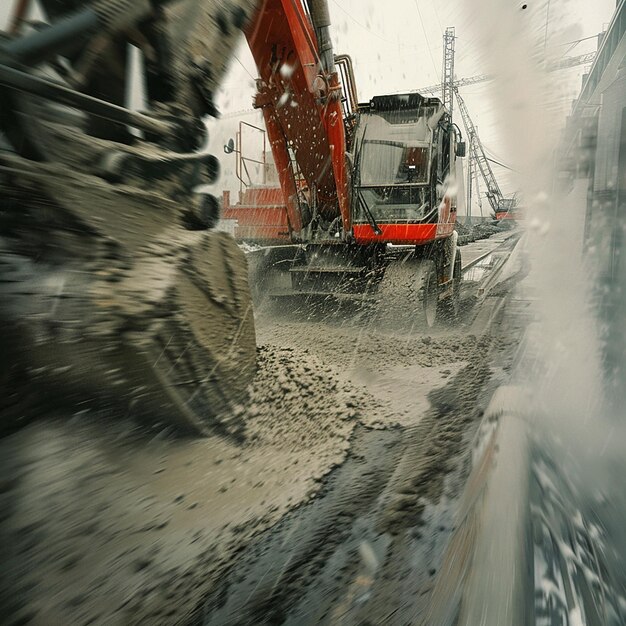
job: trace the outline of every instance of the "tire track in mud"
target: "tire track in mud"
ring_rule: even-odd
[[[359,426],[353,437],[351,450],[345,462],[326,479],[322,490],[316,499],[291,512],[274,528],[263,536],[234,563],[220,590],[210,596],[198,610],[192,624],[315,624],[319,623],[380,624],[389,619],[390,607],[400,607],[406,585],[421,588],[429,585],[437,563],[426,564],[429,554],[422,554],[418,571],[410,566],[419,553],[422,527],[433,522],[438,526],[431,532],[442,535],[434,552],[442,553],[448,531],[452,530],[452,498],[458,494],[462,480],[456,475],[456,485],[436,515],[431,509],[440,505],[450,473],[461,473],[467,469],[462,460],[476,420],[482,413],[479,400],[490,380],[489,358],[491,341],[485,337],[476,344],[474,359],[443,387],[430,393],[431,408],[416,427],[374,430]]]
[[[389,545],[371,586],[367,601],[353,607],[350,617],[344,616],[342,624],[413,624],[423,610],[422,599],[430,590],[443,550],[453,529],[456,500],[460,495],[468,467],[470,443],[487,401],[492,373],[489,365],[490,342],[485,341],[477,349],[476,360],[467,366],[445,386],[429,393],[431,408],[418,427],[407,431],[403,455],[388,485],[377,519],[377,530],[389,537]]]
[[[234,563],[225,585],[202,608],[203,620],[198,615],[192,624],[242,624],[281,623],[286,618],[285,605],[289,605],[289,598],[297,592],[303,577],[314,574],[342,540],[354,517],[368,510],[392,473],[398,453],[394,451],[400,440],[400,430],[394,429],[377,434],[376,438],[356,434],[348,459],[325,480],[320,495],[316,500],[293,511],[273,529],[269,537],[260,541],[241,559]],[[220,599],[225,597],[226,601],[221,605]]]
[[[293,625],[320,624],[365,625],[419,623],[447,543],[454,529],[457,503],[471,465],[470,446],[478,421],[494,389],[506,376],[518,329],[501,320],[505,294],[498,294],[491,305],[494,313],[482,322],[472,321],[479,336],[444,333],[434,337],[403,337],[369,332],[365,343],[356,328],[329,325],[311,347],[322,359],[331,357],[350,379],[355,367],[368,362],[403,363],[409,367],[417,361],[428,368],[446,361],[469,363],[442,387],[429,393],[430,407],[416,425],[401,427],[391,419],[378,431],[360,425],[353,434],[350,451],[344,463],[328,475],[317,497],[286,515],[277,526],[259,536],[232,566],[218,592],[212,593],[198,609],[192,624],[278,624]],[[301,341],[298,325],[273,320],[270,331],[274,340]]]

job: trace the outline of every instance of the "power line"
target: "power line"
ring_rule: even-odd
[[[516,172],[513,168],[502,163],[494,159],[487,157],[487,160],[507,170],[511,171]]]
[[[579,39],[561,43],[555,45],[560,46],[575,45],[581,42],[586,41],[592,39],[597,39],[598,35],[597,34]]]
[[[395,44],[396,42],[387,39],[382,36],[378,33],[374,31],[366,25],[357,20],[350,12],[342,7],[336,0],[332,0],[333,4],[335,5],[355,23],[368,32],[383,41],[387,43]]]
[[[421,13],[419,7],[418,0],[414,0],[415,5],[417,10],[420,21],[421,26],[423,31],[429,54],[433,67],[435,75],[439,75],[434,60],[430,46],[427,33]]]
[[[483,141],[483,146],[486,152],[494,159],[503,160],[500,156],[499,156],[492,150],[486,145],[485,145]]]
[[[253,81],[256,81],[256,79],[244,65],[239,59],[236,55],[233,54],[233,57],[250,77]]]
[[[547,0],[546,21],[545,25],[544,42],[544,55],[547,46],[548,30],[549,23],[550,19],[550,8],[551,0]]]
[[[436,18],[439,26],[439,29],[443,37],[444,31],[444,30],[437,11],[435,1],[431,0],[431,5]]]
[[[589,53],[573,57],[564,57],[546,64],[545,69],[550,72],[582,65],[593,62],[596,56],[596,52]],[[455,80],[453,84],[456,88],[492,80],[495,76],[487,74],[482,74],[474,76]],[[439,84],[422,87],[412,91],[424,94],[432,94],[441,92],[444,84],[440,83]]]

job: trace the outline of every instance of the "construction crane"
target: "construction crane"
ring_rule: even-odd
[[[475,126],[470,116],[466,105],[457,88],[454,91],[457,101],[462,119],[466,130],[469,147],[469,157],[471,165],[478,170],[484,179],[487,189],[486,195],[495,215],[497,213],[504,198],[499,185],[496,179],[479,137]]]
[[[467,188],[467,198],[466,202],[468,223],[471,223],[471,204],[473,191],[473,187],[475,187],[481,217],[483,217],[483,208],[479,180],[479,173],[474,160],[470,158],[468,161]],[[468,139],[468,154],[472,154],[475,148],[471,145],[475,142],[476,136],[475,134],[473,137]]]
[[[443,45],[442,82],[439,87],[442,94],[442,100],[452,113],[454,96],[456,96],[461,116],[466,130],[467,142],[469,146],[468,197],[468,214],[471,206],[471,194],[472,178],[476,177],[476,186],[478,189],[478,171],[482,175],[487,187],[487,197],[496,217],[502,214],[504,205],[511,206],[511,201],[505,200],[496,179],[466,105],[458,90],[458,85],[461,81],[454,81],[455,39],[455,31],[454,27],[448,27],[444,34]],[[464,80],[466,84],[470,81],[479,82],[478,78],[487,79],[487,75]]]

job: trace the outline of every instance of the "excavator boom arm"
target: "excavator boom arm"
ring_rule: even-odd
[[[341,217],[344,233],[349,232],[351,226],[348,193],[348,177],[345,158],[346,138],[341,105],[341,89],[334,65],[328,32],[328,14],[325,0],[311,0],[305,5],[301,0],[264,0],[245,33],[259,73],[255,106],[262,109],[280,182],[286,201],[291,235],[294,240],[302,240],[301,231],[316,213],[329,222]],[[303,210],[302,199],[306,195],[307,211]]]

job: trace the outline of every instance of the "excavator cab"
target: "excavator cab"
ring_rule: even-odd
[[[375,97],[369,104],[360,107],[353,146],[355,168],[352,212],[356,239],[366,240],[386,230],[394,233],[395,243],[418,243],[427,236],[423,226],[435,224],[439,221],[440,186],[450,169],[450,154],[451,134],[447,120],[448,116],[440,101],[435,98],[425,98],[418,94]],[[402,235],[395,229],[384,229],[383,225],[390,227],[402,226]]]

